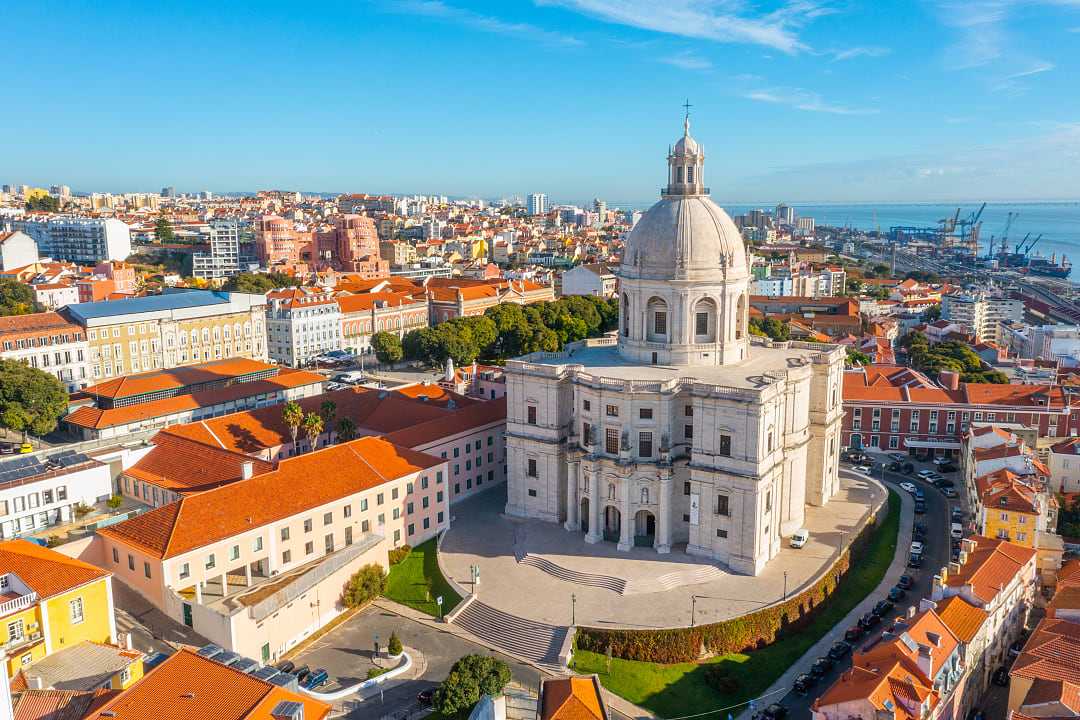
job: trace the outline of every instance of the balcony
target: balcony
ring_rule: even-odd
[[[41,630],[35,632],[26,634],[20,637],[15,638],[1,646],[6,655],[13,655],[42,641],[43,637]]]
[[[38,600],[38,596],[36,592],[31,592],[0,603],[0,618],[30,607],[36,604]]]

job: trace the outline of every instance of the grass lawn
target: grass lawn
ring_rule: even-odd
[[[880,583],[891,563],[896,550],[901,504],[899,496],[890,488],[887,515],[867,551],[843,579],[834,594],[818,608],[816,618],[800,632],[784,638],[763,649],[713,658],[701,663],[684,663],[667,665],[612,658],[611,673],[607,672],[607,657],[602,654],[580,650],[575,653],[575,667],[580,672],[598,674],[603,685],[616,694],[663,717],[675,717],[687,714],[690,709],[699,712],[740,703],[759,696],[829,630],[837,624]],[[740,684],[739,692],[727,694],[716,691],[705,683],[704,674],[708,664],[724,664]]]
[[[437,564],[437,552],[436,539],[433,538],[413,548],[404,560],[390,568],[385,595],[390,599],[408,606],[432,616],[439,616],[439,611],[436,599],[440,594],[443,598],[443,613],[450,612],[462,599],[453,589],[442,575]]]

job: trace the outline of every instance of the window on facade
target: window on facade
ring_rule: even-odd
[[[280,536],[282,541],[286,541],[289,540],[290,534],[288,527],[283,527],[280,531]]]
[[[716,534],[717,538],[727,538],[728,534],[727,530],[720,529],[716,529]]]
[[[714,510],[714,514],[725,516],[729,516],[729,496],[722,494],[718,494],[716,500],[716,505]]]
[[[684,427],[684,435],[685,439],[689,440],[693,438],[693,424],[685,424]]]
[[[179,579],[186,579],[190,574],[190,568],[188,563],[183,563],[180,569],[179,574]]]
[[[229,555],[229,560],[232,561],[238,560],[240,553],[239,546],[235,545],[230,548]]]
[[[615,428],[607,428],[605,432],[605,451],[609,454],[617,454],[619,451],[619,431]]]
[[[144,574],[146,578],[151,578],[151,568],[149,562],[144,561]]]
[[[212,552],[207,558],[205,562],[205,569],[213,569],[216,565],[216,561],[215,556]]]
[[[308,541],[305,545],[305,554],[309,555],[313,554],[314,550],[314,545],[312,541]]]
[[[535,459],[529,458],[527,462],[527,476],[532,477],[537,477],[537,463]]]
[[[639,450],[639,456],[645,458],[649,458],[653,456],[652,437],[652,432],[640,432],[638,444]]]
[[[530,405],[527,408],[527,423],[531,425],[537,425],[537,417],[536,406]]]
[[[588,400],[583,400],[582,403],[582,409],[587,412],[591,410],[591,402]],[[489,435],[489,440],[491,439]]]
[[[695,333],[698,335],[708,335],[708,318],[709,314],[706,312],[698,312],[695,316]]]
[[[667,315],[666,311],[656,311],[654,314],[654,334],[659,335],[667,335]]]
[[[610,405],[606,405],[605,412],[606,416],[611,417],[618,417],[618,406],[609,404]]]
[[[309,518],[304,520],[303,528],[305,533],[311,532],[313,528],[313,523],[311,518]]]
[[[119,554],[117,548],[114,547],[112,550],[112,557],[114,564],[119,564]],[[5,579],[5,585],[6,583],[6,577]]]
[[[718,454],[722,456],[731,457],[731,436],[723,434],[718,436]]]
[[[324,526],[332,524],[333,518],[332,512],[325,512],[323,518]]]
[[[83,622],[85,618],[84,613],[83,601],[80,596],[69,601],[70,620],[72,624],[77,624]],[[147,569],[149,566],[147,563]]]

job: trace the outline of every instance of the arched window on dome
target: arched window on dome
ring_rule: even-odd
[[[694,177],[694,168],[692,165],[688,165],[686,170],[687,178],[687,183],[692,184],[695,182]]]
[[[647,334],[647,340],[655,342],[665,342],[668,338],[668,309],[666,301],[658,297],[653,297],[648,301],[647,310],[647,319],[648,323]]]
[[[718,314],[715,301],[710,298],[704,298],[695,303],[693,316],[694,328],[694,343],[710,343],[716,341],[717,318]]]
[[[622,309],[622,333],[624,337],[630,337],[630,303],[629,296],[623,292],[621,301]]]
[[[746,298],[745,294],[741,294],[738,299],[736,316],[735,337],[737,339],[742,339],[746,322]]]

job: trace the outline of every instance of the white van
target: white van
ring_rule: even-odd
[[[806,529],[799,529],[791,536],[790,543],[791,547],[796,549],[804,547],[809,538],[809,531]]]
[[[951,523],[951,537],[957,539],[963,538],[963,526],[959,523]]]

